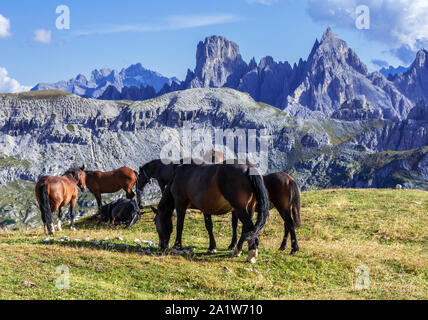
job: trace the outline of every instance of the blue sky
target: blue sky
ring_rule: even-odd
[[[428,9],[424,0],[407,1],[375,0],[370,1],[316,0],[233,0],[200,1],[192,0],[125,0],[121,1],[111,0],[45,0],[41,1],[19,0],[3,0],[0,7],[0,92],[4,81],[9,86],[11,80],[24,86],[33,86],[39,82],[54,82],[71,78],[81,73],[89,77],[92,69],[105,67],[121,69],[139,61],[147,68],[157,71],[167,76],[176,76],[183,80],[188,68],[194,69],[197,43],[210,35],[222,35],[236,42],[240,47],[243,58],[248,61],[254,56],[257,61],[268,54],[278,61],[297,62],[300,57],[306,59],[316,38],[320,38],[328,25],[354,49],[371,70],[380,69],[371,60],[381,60],[395,66],[408,63],[418,48],[426,43],[428,28],[425,19]],[[360,2],[369,6],[371,10],[371,30],[356,29],[352,12]],[[55,11],[58,5],[63,4],[70,8],[70,30],[56,30],[55,23],[58,16]],[[420,30],[408,26],[398,37],[392,26],[403,29],[403,22],[408,24],[408,16],[415,17],[415,12],[422,11]],[[398,16],[399,11],[411,7],[407,17]],[[403,53],[407,54],[407,59],[403,58]],[[379,1],[385,5],[379,7]]]

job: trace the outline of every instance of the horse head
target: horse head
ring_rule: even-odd
[[[86,179],[85,166],[83,165],[82,167],[78,168],[72,168],[66,171],[64,175],[65,176],[67,175],[73,177],[77,185],[80,189],[82,191],[84,191],[86,187]]]
[[[137,189],[141,191],[143,191],[144,188],[146,184],[152,184],[152,178],[147,171],[147,164],[139,168],[138,180]]]
[[[154,220],[159,237],[159,247],[162,249],[166,249],[170,246],[169,245],[170,236],[172,232],[172,222],[170,228],[168,223],[165,223],[164,219],[162,218],[162,214],[159,210],[152,206],[151,207],[151,208],[155,214],[155,216]]]

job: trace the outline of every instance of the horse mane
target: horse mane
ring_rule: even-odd
[[[72,167],[68,169],[62,176],[72,175],[73,178],[77,180],[78,178],[78,171],[82,170],[81,169],[77,167]]]

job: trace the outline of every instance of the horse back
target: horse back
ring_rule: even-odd
[[[292,177],[287,174],[283,172],[277,172],[264,176],[264,183],[269,194],[269,199],[278,210],[289,210],[291,203],[291,196],[290,185],[291,181],[295,181]]]
[[[47,188],[46,190],[50,201],[56,204],[61,205],[61,204],[66,205],[70,202],[73,197],[77,197],[78,191],[77,184],[72,181],[66,177],[60,177],[47,175],[42,177],[37,183],[35,188],[36,192],[36,197],[40,205],[39,187],[43,184],[45,184]]]
[[[126,167],[122,167],[115,170],[110,171],[106,172],[100,171],[88,171],[86,174],[86,184],[89,190],[93,193],[113,193],[118,191],[123,188],[129,187],[133,187],[137,180],[136,173],[130,168]]]
[[[187,165],[181,165],[177,167],[171,190],[174,195],[179,201],[188,202],[192,208],[198,209],[209,214],[223,214],[228,212],[234,207],[244,208],[247,207],[252,197],[251,184],[249,179],[248,179],[245,166],[220,164],[205,164],[199,165],[189,164]]]

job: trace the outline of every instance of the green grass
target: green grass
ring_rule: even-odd
[[[193,212],[186,217],[183,239],[183,246],[194,246],[194,253],[182,257],[152,248],[153,255],[136,255],[134,239],[158,241],[153,221],[153,213],[146,209],[143,218],[130,230],[102,224],[97,225],[88,218],[78,221],[78,231],[71,232],[67,227],[63,233],[55,235],[55,243],[43,244],[44,236],[41,229],[18,232],[0,232],[0,299],[310,299],[428,299],[428,262],[428,193],[421,191],[393,190],[327,190],[302,193],[302,227],[297,230],[301,251],[294,257],[277,250],[281,242],[283,233],[282,221],[276,211],[272,210],[267,226],[261,235],[260,255],[255,265],[245,264],[245,255],[234,259],[226,249],[231,236],[230,215],[214,218],[214,229],[219,249],[217,254],[206,255],[208,240],[201,213]],[[124,241],[112,240],[108,242],[129,243],[131,249],[116,249],[90,243],[58,242],[59,237],[64,235],[82,239],[86,237],[100,241],[106,238],[122,237]],[[65,290],[56,289],[56,268],[61,265],[68,266],[70,271],[70,288]],[[356,290],[355,285],[357,279],[356,268],[363,265],[370,269],[370,288],[366,290]],[[26,287],[21,281],[31,281],[36,287]]]
[[[14,93],[0,94],[0,96],[16,96],[22,99],[51,99],[60,97],[65,96],[72,95],[71,93],[62,91],[61,90],[51,89],[52,90],[47,90],[31,91],[19,93]]]

